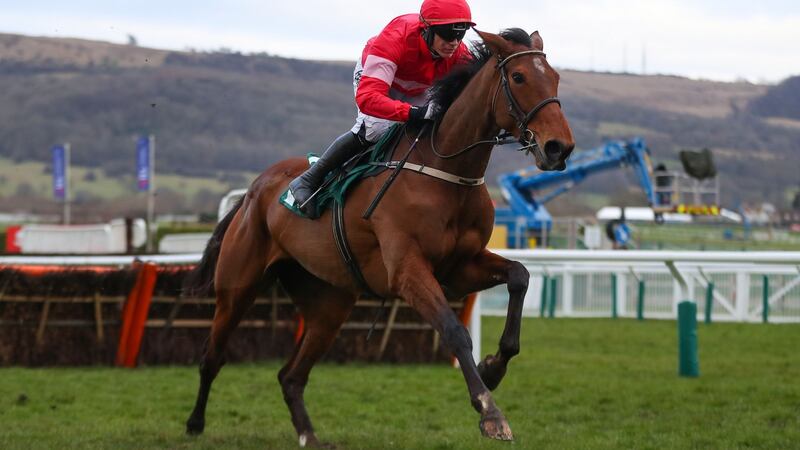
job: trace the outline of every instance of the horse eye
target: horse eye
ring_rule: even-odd
[[[524,75],[518,72],[514,72],[511,76],[515,83],[520,84],[524,83],[525,79]]]

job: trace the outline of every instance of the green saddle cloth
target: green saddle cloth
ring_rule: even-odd
[[[388,158],[398,135],[404,130],[404,124],[397,124],[391,127],[378,142],[366,151],[350,160],[343,167],[333,171],[328,175],[323,183],[324,188],[316,195],[316,206],[320,214],[331,205],[334,200],[343,205],[348,190],[359,180],[374,175],[386,169],[385,165],[380,164]],[[308,217],[299,210],[299,206],[288,187],[280,197],[279,203],[301,217]],[[309,164],[314,164],[320,157],[310,152],[307,156]]]

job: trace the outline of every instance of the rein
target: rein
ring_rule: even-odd
[[[510,139],[513,133],[505,132],[491,139],[476,142],[450,155],[445,155],[438,152],[435,146],[435,136],[438,129],[438,122],[435,123],[431,135],[431,147],[434,154],[441,159],[449,159],[454,158],[474,148],[484,144],[503,145],[519,142],[522,146],[516,151],[523,151],[527,153],[541,151],[535,138],[536,133],[528,127],[528,123],[546,106],[551,103],[557,103],[561,108],[561,103],[558,97],[550,97],[543,100],[536,105],[526,114],[512,93],[505,68],[506,64],[512,59],[528,54],[541,56],[546,58],[546,54],[539,50],[527,50],[512,54],[502,60],[498,54],[498,63],[494,68],[500,71],[501,77],[492,99],[492,111],[496,110],[496,102],[501,86],[508,102],[508,112],[516,121],[521,137],[517,140]]]

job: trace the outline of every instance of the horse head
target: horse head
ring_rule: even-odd
[[[563,113],[557,96],[560,76],[557,71],[550,66],[543,51],[543,41],[537,30],[529,36],[520,29],[510,29],[499,35],[478,31],[486,46],[497,60],[496,70],[499,83],[493,93],[492,111],[496,125],[500,128],[511,132],[522,144],[523,148],[533,153],[537,167],[543,170],[564,170],[568,159],[575,145],[571,130]],[[513,37],[508,40],[505,36]]]

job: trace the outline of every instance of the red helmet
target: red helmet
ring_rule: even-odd
[[[420,20],[428,26],[452,24],[457,23],[466,23],[470,26],[476,26],[472,20],[470,8],[465,0],[424,0],[421,6],[420,13]]]

